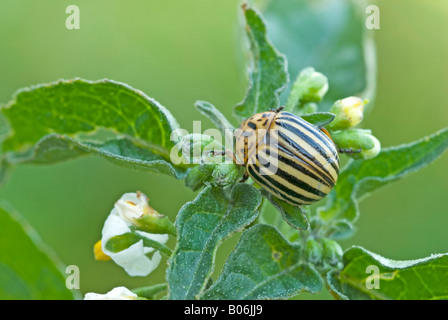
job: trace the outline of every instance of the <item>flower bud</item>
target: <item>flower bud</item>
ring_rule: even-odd
[[[339,244],[335,241],[324,238],[322,240],[324,260],[332,266],[336,266],[337,265],[342,261],[343,251]]]
[[[186,178],[185,179],[185,185],[190,188],[194,191],[196,191],[202,187],[207,181],[209,181],[212,176],[213,170],[216,166],[214,164],[210,164],[208,165],[200,165],[196,166],[190,170]]]
[[[85,294],[84,300],[135,300],[139,297],[137,295],[128,289],[124,287],[117,287],[105,294],[99,294],[91,292]]]
[[[345,239],[351,236],[352,236],[355,231],[355,227],[349,222],[345,220],[339,220],[341,221],[334,222],[328,230],[327,235],[328,238],[335,240]]]
[[[318,106],[316,103],[312,102],[308,102],[308,103],[303,104],[303,106],[301,106],[300,110],[297,110],[298,113],[304,115],[315,113],[318,111]],[[294,109],[293,112],[295,111]]]
[[[322,261],[323,253],[323,249],[322,245],[317,242],[317,241],[313,239],[309,239],[306,241],[305,250],[305,256],[308,261],[314,264],[318,264]]]
[[[355,126],[361,122],[363,118],[364,106],[367,102],[366,100],[363,100],[357,97],[347,97],[347,98],[336,101],[330,109],[329,112],[334,113],[336,116],[334,120],[327,127],[332,130],[341,130],[350,128]]]
[[[292,110],[298,106],[308,102],[320,102],[328,90],[328,81],[326,76],[321,73],[315,71],[314,68],[309,67],[301,71],[293,85],[291,91],[290,95],[286,104],[286,110]]]
[[[209,184],[225,188],[231,185],[236,182],[241,175],[242,167],[235,164],[236,163],[230,162],[232,163],[217,163],[203,164],[195,167],[191,169],[185,180],[186,186],[191,188],[194,192],[200,188],[204,185]]]
[[[381,150],[381,145],[378,139],[372,135],[370,130],[362,129],[348,129],[350,130],[336,131],[332,132],[331,135],[333,140],[339,149],[346,150],[346,154],[350,157],[356,159],[363,159],[365,160],[373,158],[379,154]]]
[[[146,195],[138,191],[135,193],[125,193],[115,204],[114,209],[118,215],[130,224],[142,231],[159,234],[170,234],[175,235],[176,231],[173,223],[169,219],[169,218],[159,213],[148,204],[148,199]]]
[[[212,137],[208,135],[200,134],[190,134],[181,138],[180,144],[180,148],[184,157],[189,160],[189,163],[199,164],[203,162],[204,156],[209,154],[215,151],[222,151],[222,145],[219,143]]]
[[[224,188],[229,186],[236,182],[241,175],[242,167],[232,163],[228,164],[225,163],[221,164],[217,164],[214,169],[212,173],[213,182],[212,183],[216,185]]]

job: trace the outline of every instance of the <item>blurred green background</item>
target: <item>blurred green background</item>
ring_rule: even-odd
[[[246,88],[246,69],[242,62],[243,52],[239,39],[239,0],[214,1],[206,0],[97,1],[3,0],[0,5],[0,102],[8,102],[16,90],[30,85],[77,77],[93,80],[108,78],[127,83],[153,97],[169,109],[185,129],[191,130],[193,120],[205,120],[192,106],[197,99],[210,101],[232,120],[232,107],[243,98]],[[152,206],[173,219],[182,205],[195,196],[181,181],[157,174],[145,174],[117,167],[102,159],[90,157],[49,166],[22,165],[14,170],[9,181],[0,191],[0,199],[5,199],[18,209],[65,264],[80,266],[81,293],[93,291],[102,293],[122,284],[130,288],[163,282],[164,268],[160,267],[147,278],[132,278],[112,262],[98,262],[93,259],[92,246],[100,238],[102,226],[114,203],[124,193],[140,190],[148,195]],[[376,106],[364,123],[380,140],[385,147],[410,142],[448,126],[448,2],[444,0],[424,2],[417,0],[369,1],[380,7],[382,29],[374,31],[377,46],[378,74]],[[448,251],[446,194],[448,189],[448,153],[429,167],[379,191],[362,203],[355,237],[342,242],[344,249],[355,243],[390,259],[412,259]],[[81,12],[81,30],[67,30],[65,26],[65,8],[72,3],[78,5]],[[304,298],[329,298],[325,293],[320,296],[303,295]],[[223,261],[225,250],[220,250],[218,258]],[[211,124],[203,121],[203,130]]]

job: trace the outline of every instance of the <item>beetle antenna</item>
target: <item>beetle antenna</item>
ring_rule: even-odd
[[[286,106],[281,106],[276,109],[275,109],[270,110],[276,113],[278,113],[282,111],[285,107]]]

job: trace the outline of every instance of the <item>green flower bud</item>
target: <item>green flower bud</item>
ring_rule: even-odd
[[[191,169],[189,173],[185,179],[185,185],[195,191],[201,188],[205,184],[210,184],[221,187],[226,187],[231,185],[237,181],[241,177],[244,167],[239,166],[233,163],[215,163],[213,162],[209,164],[203,164],[195,167]]]
[[[322,240],[324,260],[332,266],[336,266],[337,265],[342,261],[343,251],[339,244],[335,241],[324,238]]]
[[[189,134],[181,138],[180,144],[180,148],[183,156],[187,159],[189,159],[190,163],[194,163],[198,164],[202,162],[204,157],[213,151],[222,150],[222,145],[216,141],[211,136],[200,134]]]
[[[381,150],[381,145],[378,139],[372,135],[370,130],[362,129],[348,129],[350,130],[336,131],[330,132],[333,140],[339,149],[346,150],[347,155],[355,159],[369,159],[373,158],[378,155]]]
[[[307,114],[312,114],[317,112],[318,111],[318,107],[316,103],[312,102],[307,102],[309,103],[306,103],[302,106],[301,106],[300,110],[297,110],[298,113],[306,115]],[[295,110],[292,111],[295,112]]]
[[[350,128],[355,126],[361,122],[363,118],[364,106],[368,101],[361,99],[357,97],[348,97],[348,98],[337,100],[330,109],[329,112],[334,113],[336,116],[334,120],[327,127],[332,130],[341,130]]]
[[[301,71],[293,85],[291,91],[290,95],[286,104],[286,110],[292,110],[296,107],[308,102],[320,102],[328,90],[328,81],[326,76],[321,73],[315,71],[314,68],[309,67]]]
[[[161,215],[153,215],[147,214],[149,215],[144,215],[140,218],[135,220],[135,225],[137,229],[150,233],[155,234],[168,234],[176,236],[176,229],[173,223],[167,216]]]
[[[336,222],[332,224],[327,233],[327,237],[334,240],[343,239],[345,239],[354,234],[355,228],[350,222],[343,220]]]
[[[240,178],[241,174],[242,167],[232,163],[228,164],[225,163],[221,164],[217,164],[214,169],[212,173],[213,183],[218,186],[222,187],[226,187],[236,182]]]
[[[313,239],[309,239],[306,241],[305,250],[305,256],[308,261],[314,264],[318,264],[322,261],[323,253],[323,249],[322,245],[317,242],[317,241]]]
[[[185,185],[195,191],[202,187],[206,181],[207,182],[211,177],[212,173],[215,166],[214,164],[210,164],[208,165],[202,165],[196,166],[190,170],[186,178],[185,179]]]
[[[322,221],[319,217],[311,217],[311,219],[309,219],[310,226],[311,230],[313,230],[317,228],[321,225]]]

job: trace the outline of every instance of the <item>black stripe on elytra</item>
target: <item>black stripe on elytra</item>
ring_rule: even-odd
[[[318,161],[315,157],[310,154],[302,147],[287,136],[281,132],[278,132],[279,138],[280,138],[286,143],[284,144],[290,145],[301,154],[322,170],[328,177],[332,182],[333,185],[335,182],[332,176],[328,171],[322,164],[322,163]],[[281,141],[278,142],[279,148],[282,144]]]
[[[312,166],[307,162],[302,159],[295,154],[290,151],[287,147],[280,143],[277,147],[281,151],[292,156],[295,159],[301,162],[305,167],[312,168],[321,179],[325,180],[330,187],[334,187],[334,182],[331,177],[325,173],[320,171],[316,168]]]
[[[276,152],[272,152],[270,149],[266,148],[265,153],[269,156],[271,156],[278,159],[278,161],[283,163],[288,166],[296,170],[329,187],[332,188],[334,185],[328,177],[324,176],[319,176],[308,170],[310,168],[309,164],[304,161],[291,153],[290,151],[281,146],[280,145],[278,149],[291,156],[295,159],[291,161],[291,157],[285,157],[280,154]]]
[[[260,177],[254,170],[250,164],[248,168],[249,173],[253,180],[259,184],[262,187],[268,190],[272,193],[273,193],[279,197],[287,200],[297,205],[299,205],[309,202],[307,201],[301,201],[297,199],[291,198],[292,197],[286,195],[282,192],[271,186],[266,183],[268,182],[263,181]],[[309,200],[312,201],[316,201],[314,200]]]
[[[261,155],[257,154],[257,158],[259,161],[259,163],[269,163],[270,166],[275,167],[272,169],[276,177],[278,176],[286,181],[299,188],[310,193],[320,197],[325,197],[326,195],[327,194],[317,189],[303,181],[283,170],[279,167],[278,166],[276,167],[263,157]],[[270,169],[267,170],[271,171]]]
[[[337,155],[336,148],[333,141],[325,134],[320,131],[320,129],[305,120],[300,117],[295,115],[288,112],[283,112],[279,115],[278,115],[276,119],[284,119],[295,122],[296,123],[304,127],[305,127],[317,137],[319,137],[335,155]]]
[[[307,162],[302,159],[288,149],[284,145],[280,143],[277,147],[281,151],[289,155],[301,163],[303,163],[304,168],[310,168],[314,170],[316,174],[317,175],[322,179],[326,181],[326,184],[332,187],[334,186],[334,182],[330,176],[325,173],[328,171],[322,172],[315,167],[314,167]]]
[[[330,151],[337,160],[339,158],[338,155],[336,148],[334,144],[325,134],[321,132],[310,124],[308,123],[304,120],[300,118],[289,113],[286,114],[292,116],[286,116],[288,117],[283,116],[277,117],[276,120],[280,120],[281,121],[285,120],[290,121],[302,127],[306,130],[311,133],[325,145]]]
[[[289,132],[302,139],[307,143],[314,149],[335,169],[336,173],[340,172],[339,171],[338,165],[335,164],[334,159],[333,159],[327,155],[326,151],[317,143],[315,141],[312,137],[307,136],[305,133],[295,126],[285,122],[275,122],[278,126],[283,128]]]
[[[313,199],[309,198],[290,189],[285,186],[278,181],[274,179],[275,175],[261,175],[260,170],[260,169],[257,165],[253,164],[248,166],[249,172],[250,173],[255,174],[255,176],[261,178],[259,179],[264,179],[273,185],[280,191],[286,195],[295,198],[308,202],[318,201],[316,200],[318,199]],[[253,168],[257,168],[258,173],[254,171]],[[267,187],[269,187],[268,184]]]

